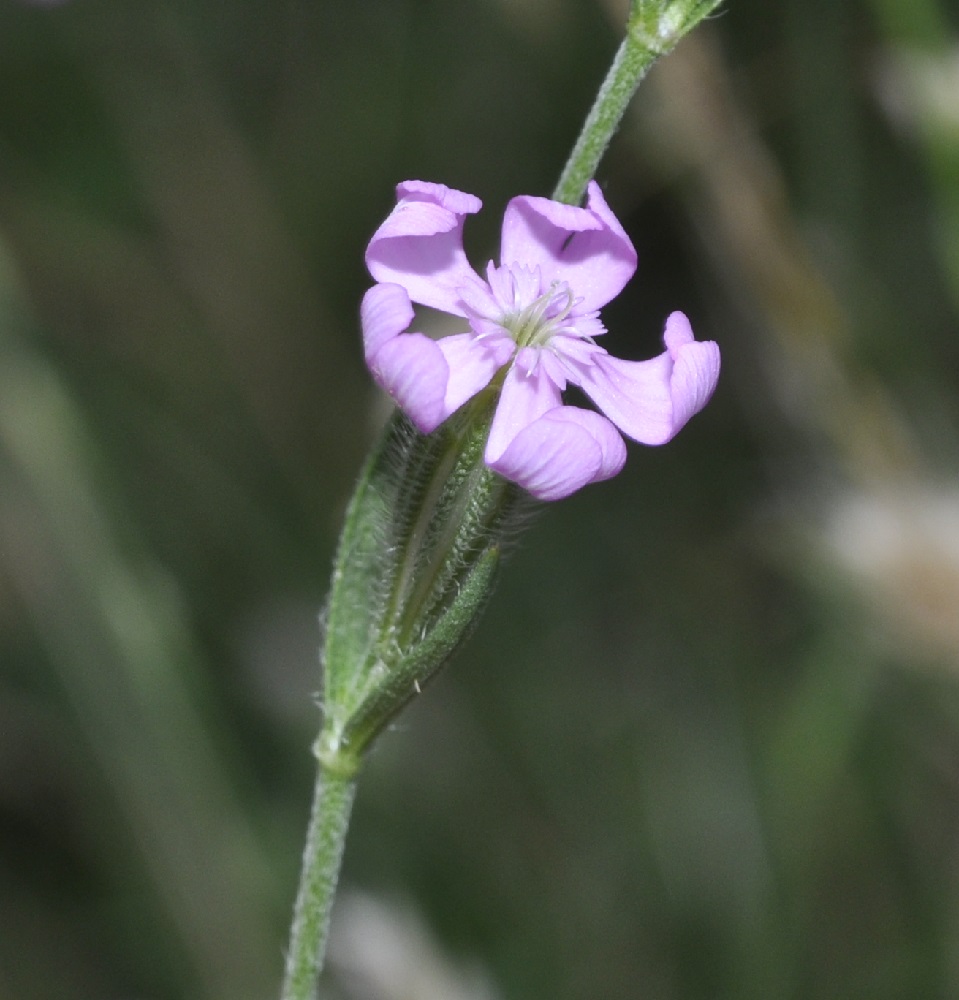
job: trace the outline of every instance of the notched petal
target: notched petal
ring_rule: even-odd
[[[570,406],[560,406],[547,412],[523,429],[513,440],[497,461],[488,464],[497,472],[522,486],[538,499],[546,501],[558,500],[568,496],[590,483],[609,478],[620,471],[625,461],[626,451],[622,439],[608,420],[593,412]]]
[[[379,349],[368,363],[375,380],[388,393],[422,433],[430,433],[444,421],[447,415],[444,405],[447,383],[449,379],[449,367],[437,343],[423,334],[414,332],[399,335],[388,341]]]
[[[594,355],[592,364],[579,366],[575,380],[609,419],[626,435],[644,444],[657,445],[668,442],[694,414],[704,407],[715,389],[720,369],[720,352],[716,342],[695,342],[688,320],[682,313],[674,313],[669,317],[664,337],[668,349],[656,358],[640,362],[624,361],[599,352]]]
[[[510,200],[505,212],[502,233],[501,263],[505,265],[516,263],[541,267],[544,283],[562,279],[568,283],[578,300],[574,314],[589,313],[602,307],[619,293],[636,271],[637,257],[632,243],[606,203],[598,186],[590,182],[587,207],[570,206],[541,197],[521,196]]]
[[[396,283],[404,287],[413,301],[460,316],[464,315],[456,288],[479,279],[467,261],[462,244],[462,233],[465,216],[479,210],[481,202],[473,196],[441,185],[409,180],[397,187],[398,204],[374,234],[366,250],[366,263],[371,275],[378,281]]]
[[[706,405],[714,392],[718,380],[721,362],[719,347],[714,341],[698,342],[694,339],[689,321],[682,312],[674,312],[667,320],[664,341],[674,362],[670,383],[670,394],[674,407],[673,422],[677,431],[694,415]]]
[[[386,342],[406,330],[413,319],[414,311],[406,290],[397,284],[378,284],[369,289],[362,299],[360,311],[365,357],[368,365],[371,359]]]
[[[443,184],[418,180],[408,180],[397,185],[396,190],[397,200],[414,200],[431,201],[457,215],[476,214],[482,207],[482,202],[478,197],[449,187]]]

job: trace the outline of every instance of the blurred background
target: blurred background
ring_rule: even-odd
[[[603,313],[613,354],[651,357],[670,309],[686,310],[700,338],[719,341],[725,365],[715,399],[668,448],[633,448],[624,474],[545,510],[522,539],[473,643],[377,746],[361,779],[323,992],[331,1000],[956,998],[959,986],[959,11],[951,0],[734,0],[652,71],[599,172],[608,200],[637,243],[641,268],[626,292]],[[482,196],[487,208],[466,227],[473,263],[495,256],[501,208],[516,193],[549,194],[620,37],[626,3],[591,0],[173,0],[40,4],[0,0],[0,1000],[252,1000],[276,996],[312,786],[320,610],[344,503],[386,408],[363,368],[357,323],[365,245],[404,178],[432,179]]]

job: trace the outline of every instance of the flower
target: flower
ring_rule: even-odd
[[[590,182],[586,207],[576,207],[541,197],[521,196],[511,199],[504,213],[499,266],[490,261],[483,279],[467,262],[462,241],[464,218],[481,210],[480,199],[440,184],[408,180],[397,187],[397,205],[371,238],[365,262],[376,283],[365,295],[361,307],[365,359],[374,377],[422,433],[429,433],[497,377],[503,382],[484,452],[486,465],[543,500],[556,500],[621,471],[627,453],[620,433],[650,446],[668,442],[708,401],[716,385],[721,361],[716,343],[695,341],[687,316],[674,311],[665,322],[664,353],[648,361],[626,361],[610,356],[596,341],[605,331],[597,311],[620,292],[636,270],[636,252],[595,182]],[[414,317],[413,302],[465,319],[468,330],[436,340],[409,329]],[[603,414],[563,403],[561,394],[569,383],[579,386]]]

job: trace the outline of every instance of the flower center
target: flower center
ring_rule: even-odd
[[[555,334],[566,327],[566,322],[573,305],[573,294],[566,283],[557,281],[552,283],[548,289],[523,308],[506,312],[501,319],[501,323],[517,343],[518,348],[545,346]]]
[[[557,333],[566,326],[566,319],[573,307],[573,295],[565,281],[552,283],[548,290],[538,297],[525,308],[513,313],[507,313],[502,320],[503,326],[510,332],[518,347],[545,347],[553,337]]]
[[[552,281],[544,291],[540,270],[514,264],[497,268],[491,265],[487,271],[488,295],[485,308],[481,307],[475,311],[486,320],[508,333],[519,349],[527,347],[542,348],[559,332],[576,333],[575,322],[569,320],[576,301],[568,284],[561,280]]]

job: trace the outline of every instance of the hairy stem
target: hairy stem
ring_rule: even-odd
[[[599,163],[617,128],[636,89],[657,57],[657,53],[640,49],[627,34],[621,43],[553,193],[552,199],[570,204],[579,204],[582,200],[588,183],[594,176]]]
[[[656,60],[670,51],[683,36],[717,7],[722,0],[632,0],[626,35],[617,51],[553,193],[552,199],[569,204],[579,204],[583,199],[589,181],[594,177],[600,161],[617,129],[636,90]]]
[[[332,905],[356,786],[354,778],[320,766],[318,773],[303,859],[303,865],[286,961],[282,1000],[314,1000],[318,976],[324,961]]]

